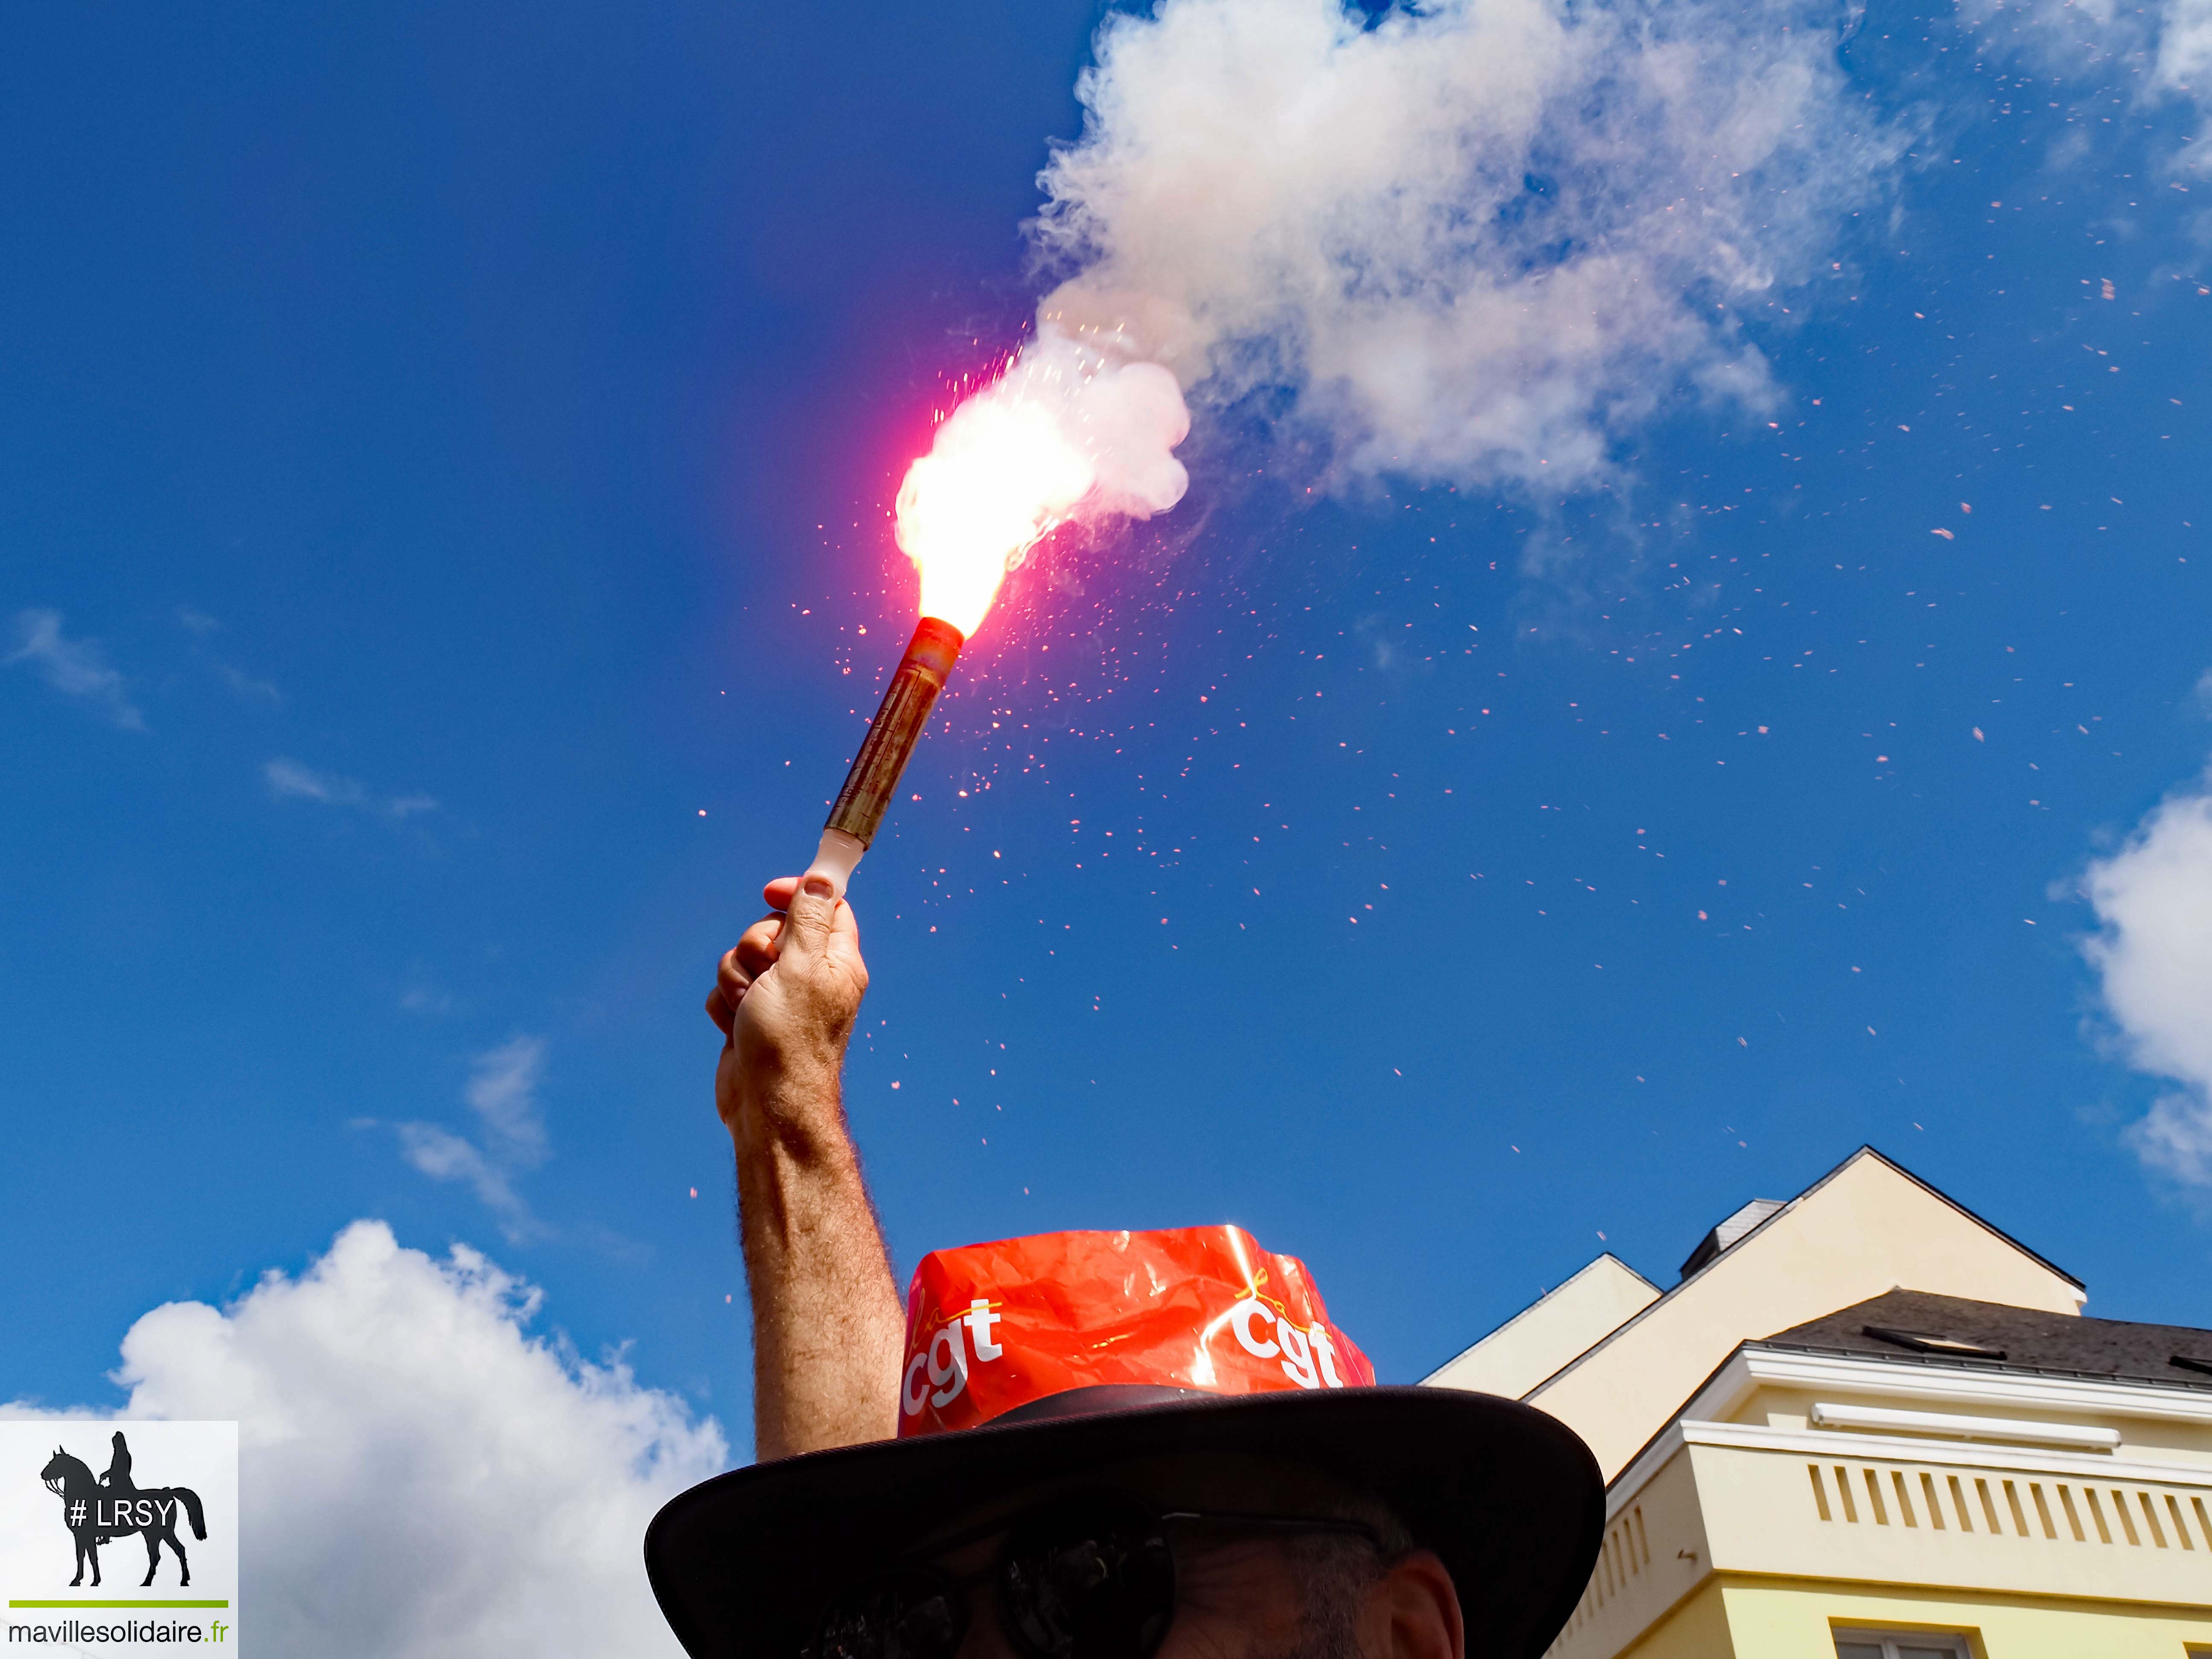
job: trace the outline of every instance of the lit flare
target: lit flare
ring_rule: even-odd
[[[840,895],[875,834],[959,650],[984,619],[1006,574],[1046,535],[1069,520],[1151,515],[1173,506],[1188,487],[1188,474],[1171,452],[1188,433],[1188,419],[1175,376],[1157,363],[1126,361],[1121,353],[1048,322],[998,380],[959,405],[937,430],[930,453],[912,464],[896,501],[896,543],[918,568],[921,621],[835,802],[811,874],[826,875]]]

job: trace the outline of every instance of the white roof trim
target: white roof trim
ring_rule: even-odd
[[[1881,1431],[1936,1436],[1966,1441],[1998,1442],[2111,1451],[2121,1443],[2120,1431],[2108,1427],[1945,1413],[1936,1413],[1816,1401],[1810,1409],[1810,1422],[1816,1431]]]
[[[2041,1411],[2117,1416],[2140,1420],[2212,1425],[2212,1394],[2166,1386],[1982,1371],[1867,1358],[1850,1359],[1748,1346],[1739,1349],[1673,1420],[1616,1476],[1608,1489],[1608,1516],[1625,1506],[1686,1443],[1683,1425],[1771,1432],[1763,1427],[1717,1422],[1741,1407],[1758,1387],[1765,1386]],[[1801,1435],[1799,1438],[1824,1455],[1844,1455],[1852,1443],[1868,1449],[1878,1443],[1869,1436]],[[2084,1466],[2109,1472],[2145,1467],[2099,1456]],[[1966,1457],[1994,1466],[1992,1448],[1965,1448]],[[2197,1467],[2197,1474],[2212,1480],[2212,1468]],[[1930,1443],[1916,1443],[1924,1455]],[[1704,1437],[1697,1443],[1721,1443]]]
[[[2089,1482],[2130,1480],[2212,1491],[2212,1466],[2197,1463],[2148,1462],[2057,1450],[2037,1450],[1959,1441],[1773,1429],[1762,1425],[1689,1421],[1680,1425],[1686,1444],[1784,1452],[1815,1458],[1848,1457],[1855,1460],[1957,1465],[2019,1473],[2073,1475]]]
[[[1764,1425],[1705,1421],[1676,1421],[1662,1432],[1608,1491],[1606,1514],[1608,1525],[1639,1498],[1644,1487],[1686,1447],[1699,1446],[1791,1454],[1815,1461],[1844,1458],[1857,1461],[1945,1465],[2018,1474],[2072,1477],[2088,1483],[2125,1481],[2212,1492],[2212,1465],[2148,1462],[2103,1455],[2037,1450],[1960,1441],[1775,1429]]]
[[[2212,1426],[2212,1391],[2145,1381],[2100,1380],[1893,1360],[1874,1355],[1856,1358],[1747,1344],[1682,1407],[1681,1419],[1724,1419],[1759,1385],[2051,1413],[2073,1413]]]

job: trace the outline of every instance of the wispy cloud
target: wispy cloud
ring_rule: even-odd
[[[296,798],[329,805],[367,805],[370,797],[361,782],[336,775],[318,772],[287,757],[276,757],[264,764],[264,774],[273,794],[279,799]]]
[[[455,1005],[453,998],[437,986],[426,981],[419,980],[405,987],[399,997],[399,1006],[407,1012],[428,1016],[441,1015],[451,1012]]]
[[[2127,1141],[2145,1163],[2188,1186],[2212,1189],[2212,1022],[2205,1015],[2212,1006],[2212,774],[2172,794],[2147,815],[2117,852],[2088,866],[2082,888],[2101,926],[2083,948],[2100,975],[2103,1003],[2124,1057],[2139,1071],[2179,1084],[2126,1131]]]
[[[465,1097],[493,1141],[504,1151],[511,1161],[534,1167],[547,1155],[546,1133],[536,1094],[544,1066],[545,1043],[541,1037],[520,1035],[476,1057]]]
[[[281,704],[283,699],[281,690],[270,681],[249,674],[230,664],[218,660],[212,665],[218,677],[231,691],[245,701]]]
[[[99,644],[88,639],[71,640],[64,634],[62,614],[52,609],[36,608],[21,611],[15,619],[16,646],[0,664],[25,665],[38,672],[54,690],[87,702],[118,727],[143,732],[149,729],[140,710],[130,701],[124,676],[109,663]]]
[[[202,656],[225,686],[242,701],[259,702],[273,706],[282,704],[284,696],[277,686],[267,679],[249,673],[206,651],[203,646]],[[185,605],[178,609],[175,616],[179,625],[203,642],[223,628],[220,619]]]
[[[491,1163],[474,1143],[441,1127],[419,1121],[395,1125],[403,1158],[416,1170],[437,1181],[465,1182],[497,1217],[509,1240],[518,1241],[538,1232],[537,1222],[507,1174]]]
[[[289,757],[280,757],[265,763],[262,772],[274,798],[302,799],[331,806],[364,809],[401,821],[416,813],[437,810],[439,803],[428,795],[380,796],[359,781],[339,775],[319,771]]]
[[[550,1152],[538,1097],[547,1047],[541,1036],[520,1034],[473,1058],[464,1097],[481,1127],[476,1140],[431,1122],[412,1121],[394,1125],[402,1155],[415,1168],[434,1180],[467,1183],[495,1216],[509,1240],[519,1243],[544,1232],[515,1186],[517,1176],[544,1164]]]

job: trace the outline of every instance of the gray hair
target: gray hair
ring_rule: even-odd
[[[1368,1594],[1394,1563],[1418,1547],[1408,1528],[1394,1510],[1376,1496],[1349,1487],[1341,1487],[1323,1511],[1336,1518],[1358,1522],[1368,1529],[1367,1535],[1348,1533],[1312,1534],[1290,1540],[1301,1584],[1299,1634],[1295,1649],[1270,1659],[1362,1659],[1358,1639],[1358,1623]]]

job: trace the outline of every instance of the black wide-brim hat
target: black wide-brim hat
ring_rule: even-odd
[[[1468,1659],[1536,1659],[1552,1642],[1585,1588],[1601,1545],[1605,1486],[1590,1451],[1565,1423],[1513,1400],[1441,1387],[1364,1387],[1217,1396],[1165,1388],[1083,1389],[1052,1397],[975,1428],[824,1451],[753,1465],[713,1479],[672,1499],[647,1529],[647,1572],[663,1613],[691,1659],[799,1659],[831,1596],[885,1567],[966,1513],[1035,1487],[1062,1485],[1132,1461],[1190,1454],[1235,1454],[1304,1463],[1382,1498],[1449,1570],[1464,1611]]]

